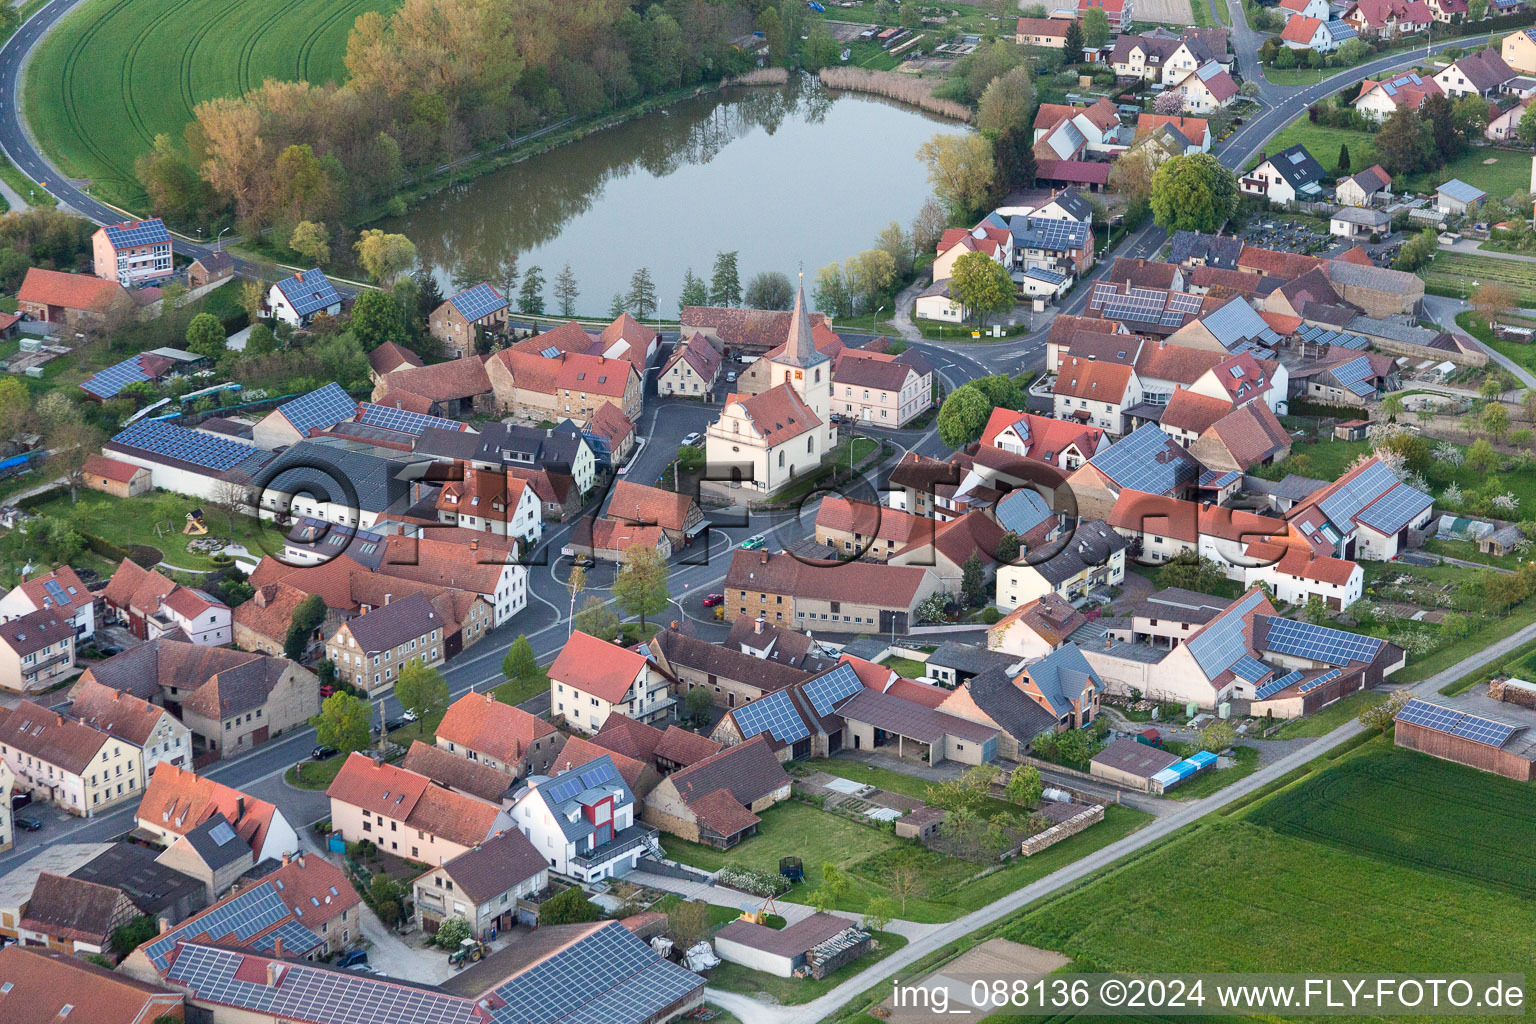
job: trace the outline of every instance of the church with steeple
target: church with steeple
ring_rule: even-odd
[[[832,360],[815,345],[801,279],[784,346],[765,356],[768,388],[757,395],[729,394],[719,419],[706,431],[706,454],[712,491],[750,491],[767,496],[818,468],[837,443],[837,429],[831,418]]]

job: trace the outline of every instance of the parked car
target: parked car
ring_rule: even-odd
[[[110,657],[118,654],[122,652],[122,647],[110,644],[105,646],[98,648],[98,654],[104,658]]]
[[[351,968],[358,965],[368,965],[368,951],[361,949],[355,949],[343,953],[336,962],[336,967]]]
[[[331,747],[318,745],[312,749],[311,755],[311,759],[317,761],[326,760],[337,755],[339,753],[338,749]]]
[[[740,547],[743,550],[755,550],[763,548],[766,543],[766,537],[762,534],[756,534],[741,542]]]
[[[689,432],[682,440],[681,445],[688,447],[697,446],[702,439],[702,435],[698,432]]]
[[[402,728],[409,723],[402,717],[400,718],[394,718],[387,720],[384,724],[384,728],[386,732],[392,732]]]
[[[418,716],[415,711],[407,709],[403,711],[401,717],[405,723],[413,723],[418,720]]]
[[[705,596],[702,600],[702,606],[706,608],[711,608],[723,604],[725,598],[723,594],[719,593],[712,593]]]
[[[14,792],[11,797],[11,810],[15,810],[33,803],[33,795],[29,792]]]
[[[736,371],[728,371],[726,375],[726,381],[729,383],[733,383],[737,381],[738,377]]]
[[[326,698],[334,694],[336,691],[334,686],[330,684],[324,684],[319,689],[319,693],[322,699]]]
[[[14,819],[15,826],[25,831],[32,832],[40,831],[43,827],[43,823],[41,819],[27,816],[15,816]]]
[[[582,554],[573,557],[573,565],[578,567],[589,568],[595,566],[595,560],[589,555]]]

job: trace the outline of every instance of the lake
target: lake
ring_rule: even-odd
[[[716,251],[738,250],[742,287],[758,271],[805,272],[808,283],[820,268],[871,247],[877,232],[894,219],[906,227],[932,190],[914,153],[935,132],[963,132],[965,127],[910,107],[866,95],[830,91],[807,77],[780,87],[738,87],[675,103],[669,108],[626,122],[439,193],[409,214],[380,226],[409,236],[447,294],[473,283],[476,271],[515,251],[521,272],[537,263],[545,276],[547,310],[557,312],[551,293],[554,276],[569,262],[580,287],[577,314],[603,317],[616,293],[628,293],[632,273],[645,266],[655,283],[660,317],[675,318],[686,269],[708,280]]]

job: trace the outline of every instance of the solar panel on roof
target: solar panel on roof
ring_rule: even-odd
[[[1326,672],[1303,684],[1298,691],[1301,694],[1306,694],[1342,675],[1341,670],[1334,669]]]
[[[1265,643],[1266,650],[1341,666],[1354,662],[1369,662],[1377,655],[1383,642],[1379,639],[1332,628],[1271,616],[1267,620],[1268,628]]]
[[[43,584],[46,594],[56,605],[62,606],[70,603],[70,599],[59,582],[55,579],[47,579]]]
[[[262,451],[254,446],[231,441],[225,438],[191,430],[161,421],[143,420],[130,426],[113,437],[110,443],[140,449],[147,452],[217,470],[229,469],[255,455],[265,455]]]
[[[1225,611],[1221,617],[1211,622],[1186,644],[1207,678],[1213,680],[1247,653],[1247,644],[1243,633],[1245,617],[1265,600],[1263,591],[1255,591]]]
[[[241,945],[290,915],[289,910],[270,883],[263,882],[202,914],[192,918],[156,939],[146,950],[147,955],[163,970],[166,957],[179,941],[206,934],[215,941],[230,941]]]
[[[799,712],[794,706],[787,690],[781,690],[766,695],[761,698],[735,710],[734,714],[737,725],[745,739],[767,732],[777,742],[788,744],[809,737],[809,731]]]
[[[1256,699],[1261,700],[1267,699],[1291,685],[1301,678],[1303,673],[1299,671],[1291,671],[1256,690]]]
[[[457,311],[466,319],[473,322],[507,308],[509,304],[487,283],[481,283],[457,294],[449,300]]]
[[[1016,244],[1028,248],[1058,251],[1064,251],[1084,248],[1090,227],[1074,221],[1030,217],[1026,219],[1024,232],[1016,235]]]
[[[1043,497],[1036,492],[1027,488],[1020,488],[1005,494],[994,509],[998,523],[1007,530],[1020,535],[1026,534],[1053,516],[1053,512]]]
[[[1234,674],[1251,683],[1256,683],[1271,673],[1271,669],[1251,656],[1246,654],[1230,667]]]
[[[1502,746],[1520,727],[1441,705],[1419,698],[1409,701],[1397,715],[1396,720],[1418,725],[1435,731],[1468,739],[1496,748]]]
[[[1357,521],[1385,535],[1396,534],[1434,504],[1431,497],[1406,484],[1398,484],[1379,499],[1360,511],[1356,517]]]
[[[227,821],[221,820],[210,830],[209,835],[216,846],[222,846],[235,839],[235,833]]]
[[[359,422],[419,435],[429,428],[436,428],[457,431],[464,430],[464,425],[454,420],[376,404],[365,402],[359,404]]]
[[[100,398],[106,399],[114,397],[129,383],[154,379],[143,367],[140,356],[135,355],[103,370],[84,381],[79,387]]]
[[[1319,508],[1330,521],[1347,531],[1351,526],[1356,515],[1360,510],[1398,484],[1397,478],[1382,462],[1374,462],[1320,503]]]
[[[324,273],[316,268],[280,280],[275,283],[299,316],[305,316],[341,303],[341,297]]]
[[[603,758],[589,764],[567,771],[546,784],[545,796],[548,801],[557,804],[565,802],[585,791],[614,783],[620,778],[610,760]]]
[[[1169,445],[1179,446],[1155,424],[1145,424],[1095,456],[1090,463],[1122,489],[1138,490],[1154,494],[1170,494],[1185,484],[1197,479],[1199,469],[1195,464],[1182,456],[1182,448],[1175,452]]]
[[[132,223],[126,225],[105,225],[103,229],[110,244],[116,249],[170,243],[170,236],[163,222],[158,218]]]
[[[277,409],[303,437],[308,435],[311,429],[327,429],[343,421],[353,419],[357,412],[358,404],[338,383],[331,383],[280,405]]]
[[[845,663],[803,684],[802,691],[815,709],[818,715],[825,716],[832,714],[837,704],[864,688],[852,666]]]

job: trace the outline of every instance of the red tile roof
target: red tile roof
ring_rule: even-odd
[[[1124,365],[1087,360],[1072,356],[1068,356],[1061,361],[1054,389],[1056,395],[1078,398],[1089,398],[1098,401],[1114,404],[1122,402],[1133,373],[1132,368]]]
[[[770,447],[778,446],[822,425],[822,421],[789,382],[784,382],[755,396],[745,397],[734,393],[727,399],[726,408],[737,404]]]
[[[383,375],[405,367],[420,367],[424,364],[420,357],[412,351],[392,341],[384,341],[368,354],[369,364],[376,374]]]
[[[572,734],[565,742],[551,766],[551,772],[560,773],[606,756],[610,759],[631,791],[640,796],[646,789],[644,778],[650,762],[609,748],[598,742],[598,736],[591,739]]]
[[[200,778],[193,772],[162,761],[155,767],[135,815],[143,823],[181,835],[191,831],[216,814],[222,816],[259,856],[276,812],[274,804],[248,796],[240,791],[211,779]]]
[[[124,1024],[144,1024],[162,1017],[183,1018],[184,995],[164,990],[86,962],[75,956],[12,944],[0,950],[0,980],[7,988],[0,996],[0,1018],[11,1024]]]
[[[694,506],[693,499],[686,494],[681,494],[621,479],[614,486],[605,517],[631,523],[659,526],[669,531],[679,532],[687,529]]]
[[[1195,503],[1132,490],[1124,490],[1119,495],[1106,521],[1112,527],[1137,533],[1149,533],[1192,544],[1198,543],[1200,529],[1198,507]]]
[[[682,766],[687,767],[718,753],[723,749],[723,745],[705,736],[682,729],[675,725],[669,725],[656,746],[654,753],[656,758],[667,760]]]
[[[1323,22],[1316,18],[1301,16],[1296,16],[1289,19],[1282,33],[1281,38],[1286,41],[1307,44],[1311,43],[1317,30],[1323,26]]]
[[[136,474],[147,471],[142,467],[100,455],[91,455],[86,460],[83,467],[83,472],[88,475],[99,476],[128,485]]]
[[[865,537],[873,537],[900,545],[931,538],[934,526],[933,520],[882,505],[830,495],[822,499],[816,518],[816,525],[833,531],[855,533]]]
[[[622,703],[629,689],[649,663],[644,655],[597,638],[577,630],[569,639],[549,671],[549,678],[611,703]]]
[[[556,387],[590,394],[598,394],[614,398],[622,398],[634,369],[632,364],[626,360],[616,360],[590,355],[572,353],[565,356],[556,377]]]
[[[556,730],[546,721],[521,709],[495,699],[493,694],[472,692],[466,694],[450,705],[436,731],[438,739],[450,741],[463,748],[490,755],[505,764],[516,765],[525,757],[533,742],[556,734]]]
[[[1199,435],[1233,409],[1231,403],[1181,388],[1175,391],[1169,400],[1159,421],[1160,425],[1179,429]]]
[[[478,356],[471,355],[462,358],[424,366],[399,369],[384,375],[383,383],[387,392],[400,391],[436,402],[451,401],[487,393],[492,389],[483,362]]]
[[[126,295],[125,289],[118,283],[86,274],[70,274],[33,267],[28,269],[17,295],[18,303],[37,303],[69,309],[102,312]]]
[[[599,746],[634,759],[647,762],[654,761],[656,750],[666,733],[654,726],[630,718],[624,715],[616,713],[610,715],[593,739]]]

